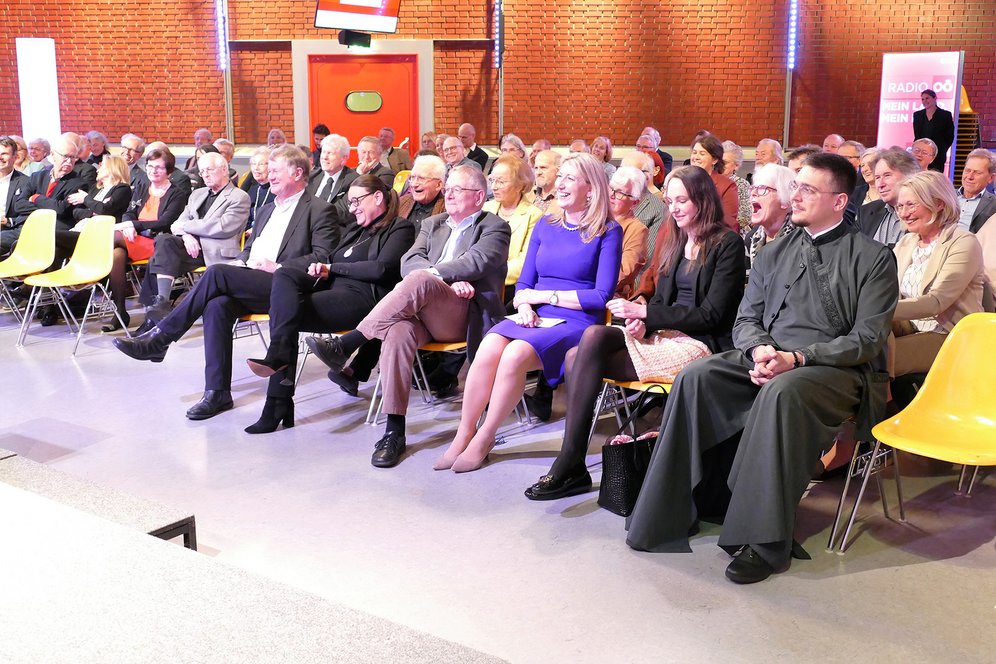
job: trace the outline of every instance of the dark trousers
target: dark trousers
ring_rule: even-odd
[[[739,435],[740,441],[728,480],[731,497],[718,545],[730,551],[748,543],[776,569],[789,561],[796,509],[823,449],[827,448],[843,421],[857,412],[862,381],[859,369],[815,365],[789,370],[760,387],[752,383],[748,372],[754,365],[741,351],[733,350],[694,361],[679,373],[666,403],[661,432],[635,510],[627,522],[629,546],[646,551],[689,551],[687,532],[698,515],[692,491],[712,473],[707,465],[714,449]]]
[[[170,340],[178,340],[199,318],[203,317],[205,363],[205,390],[230,390],[232,367],[232,329],[239,317],[253,313],[268,313],[273,275],[263,271],[217,263],[208,268],[204,275],[186,297],[168,316],[157,324]]]
[[[376,304],[372,291],[366,298],[353,291],[330,289],[328,279],[317,282],[302,269],[282,268],[273,275],[270,299],[270,328],[271,344],[268,356],[289,364],[285,374],[274,374],[269,383],[267,395],[279,397],[291,397],[294,393],[294,387],[279,384],[285,375],[294,377],[297,363],[299,331],[323,333],[343,332],[354,329]]]
[[[155,246],[153,255],[149,260],[140,295],[140,303],[151,304],[158,292],[156,280],[156,275],[165,275],[173,277],[178,277],[205,265],[203,253],[199,253],[197,258],[192,258],[189,254],[182,238],[168,233],[161,233],[154,238]]]

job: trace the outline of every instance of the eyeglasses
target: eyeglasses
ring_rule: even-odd
[[[898,214],[902,214],[907,211],[913,213],[921,207],[921,203],[914,201],[904,203],[899,203],[895,205],[895,209]]]
[[[805,200],[811,200],[815,198],[819,195],[835,195],[844,193],[845,192],[833,191],[821,191],[810,185],[793,182],[790,187],[793,195],[797,193]]]
[[[417,175],[410,175],[408,180],[411,184],[415,185],[427,183],[433,181],[441,181],[440,178],[428,177]]]
[[[625,199],[636,200],[636,197],[628,193],[618,189],[614,188],[610,188],[610,197],[614,199]]]
[[[142,151],[138,149],[129,148],[129,147],[122,146],[122,152],[130,154],[141,155]]]
[[[502,188],[506,187],[509,183],[509,181],[504,179],[488,178],[488,183],[494,188]]]
[[[213,167],[207,167],[199,169],[199,175],[203,176],[209,173],[216,172],[221,172],[224,168],[224,170],[228,170],[223,166],[217,166]]]
[[[911,153],[915,156],[920,157],[932,156],[934,154],[929,149],[917,148],[913,148]]]
[[[448,147],[444,147],[442,151],[445,153],[449,153],[454,152],[459,150],[461,146],[452,146]]]
[[[372,195],[377,192],[369,192],[365,194],[354,198],[348,199],[348,209],[356,208],[362,200]]]
[[[448,196],[452,194],[454,196],[458,196],[466,192],[480,192],[484,190],[480,189],[469,188],[458,186],[451,186],[449,187],[444,187],[442,191],[443,191],[444,196]]]
[[[762,197],[766,196],[770,193],[776,192],[775,188],[764,185],[756,185],[749,188],[749,194],[753,196]]]
[[[50,154],[54,157],[53,161],[69,161],[73,162],[77,161],[77,157],[74,155],[69,155],[63,154],[53,149]]]
[[[167,170],[165,165],[155,164],[146,164],[146,171],[163,171]]]

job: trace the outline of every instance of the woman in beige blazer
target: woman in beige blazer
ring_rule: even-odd
[[[908,231],[895,246],[900,284],[900,299],[894,316],[893,331],[894,337],[890,337],[889,369],[892,377],[928,371],[946,336],[962,317],[982,310],[983,266],[982,249],[975,235],[958,227],[959,208],[953,184],[940,173],[927,171],[913,175],[902,183],[896,210]]]

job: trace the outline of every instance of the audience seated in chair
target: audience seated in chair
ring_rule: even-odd
[[[628,522],[628,544],[634,549],[657,552],[689,551],[688,538],[695,531],[700,500],[708,499],[718,507],[728,503],[718,544],[734,557],[725,574],[735,583],[754,583],[788,567],[791,554],[804,555],[792,542],[796,508],[823,448],[827,447],[844,420],[856,415],[862,435],[884,416],[885,345],[899,293],[894,256],[885,246],[867,239],[842,222],[848,194],[854,187],[857,173],[844,157],[822,153],[810,156],[797,177],[792,203],[793,222],[799,229],[758,253],[733,330],[734,349],[695,361],[680,371],[667,400],[660,434],[636,507]],[[711,476],[720,481],[702,483]]]
[[[314,263],[305,268],[286,266],[274,273],[270,299],[270,341],[265,358],[248,360],[249,367],[257,375],[270,378],[263,412],[258,422],[245,429],[249,433],[270,433],[281,421],[285,427],[293,426],[293,399],[298,350],[298,331],[329,333],[354,329],[382,298],[401,280],[400,267],[401,257],[412,247],[416,231],[410,222],[398,216],[398,195],[373,174],[355,178],[348,191],[349,208],[355,223],[346,228],[328,263]]]
[[[357,143],[357,154],[359,161],[356,170],[357,175],[370,174],[378,176],[389,186],[393,187],[395,172],[383,164],[381,160],[383,150],[379,138],[371,136],[365,136]]]
[[[256,218],[264,206],[274,201],[274,195],[270,189],[268,177],[268,162],[270,150],[267,146],[260,146],[255,150],[250,158],[248,177],[244,178],[240,188],[248,194],[250,202],[249,217],[246,227],[247,231],[251,231]]]
[[[604,378],[671,383],[682,368],[693,360],[733,348],[731,333],[744,287],[745,258],[741,236],[725,227],[721,202],[711,178],[699,168],[688,166],[673,170],[666,182],[667,200],[672,213],[668,218],[668,227],[650,274],[653,291],[648,301],[641,297],[633,302],[620,298],[608,302],[608,311],[625,322],[622,326],[593,325],[585,331],[578,346],[567,354],[568,407],[562,448],[549,473],[525,491],[530,500],[550,500],[585,492],[591,489],[591,479],[585,464],[594,405]]]
[[[371,462],[375,467],[392,467],[398,463],[406,448],[405,420],[411,388],[414,358],[418,348],[430,341],[467,341],[469,357],[473,358],[483,334],[505,314],[501,299],[506,265],[510,232],[508,224],[495,215],[481,211],[485,198],[486,182],[481,170],[471,166],[456,166],[446,181],[446,214],[425,220],[414,245],[401,261],[402,282],[374,307],[355,329],[340,338],[330,340],[308,339],[309,348],[334,372],[340,371],[350,355],[375,338],[383,342],[380,368],[387,424],[385,435],[376,443]]]
[[[15,226],[15,221],[19,227],[27,217],[18,218],[15,211],[15,202],[21,195],[21,191],[29,185],[30,177],[15,168],[18,144],[13,137],[0,137],[0,256],[6,254],[14,244],[13,240],[9,243],[5,241],[5,237]]]
[[[547,216],[533,229],[514,301],[518,316],[498,323],[485,338],[467,376],[460,423],[453,442],[433,467],[438,470],[471,471],[482,466],[495,442],[498,428],[522,397],[527,372],[541,369],[550,387],[562,383],[565,355],[577,342],[586,328],[604,320],[606,302],[612,297],[618,278],[622,244],[622,230],[609,216],[607,180],[601,164],[588,153],[574,153],[564,158],[557,180],[559,214]],[[563,320],[559,325],[541,326],[541,318]],[[487,412],[479,428],[478,423],[486,408]]]
[[[755,170],[750,195],[752,208],[751,227],[745,239],[749,268],[762,247],[792,232],[795,228],[791,221],[791,207],[792,185],[796,175],[786,167],[770,163]]]
[[[167,315],[171,309],[170,298],[175,279],[201,267],[205,267],[236,257],[241,250],[240,241],[248,220],[250,205],[249,194],[235,187],[229,178],[228,163],[220,153],[205,153],[198,162],[205,186],[192,192],[183,211],[170,227],[170,233],[162,233],[154,238],[154,252],[148,263],[140,300],[149,303],[143,328],[148,329]]]
[[[346,138],[337,134],[331,134],[322,139],[319,165],[311,173],[307,191],[311,195],[315,196],[335,207],[339,216],[344,218],[348,214],[346,194],[352,182],[360,174],[355,170],[345,165],[350,153],[350,145]]]
[[[170,345],[177,340],[203,315],[205,367],[205,391],[202,399],[187,411],[186,416],[193,420],[207,419],[233,407],[231,392],[232,348],[232,329],[237,319],[248,314],[268,312],[274,272],[286,265],[304,269],[314,263],[327,263],[331,252],[338,242],[344,225],[330,205],[305,193],[310,165],[309,156],[294,146],[283,146],[272,151],[268,164],[270,186],[276,198],[273,204],[262,209],[253,233],[234,264],[220,263],[211,266],[179,305],[152,329],[133,339],[115,339],[113,343],[121,351],[134,359],[162,362]]]
[[[899,148],[891,148],[880,152],[871,164],[875,177],[875,184],[880,200],[863,206],[858,210],[856,221],[858,231],[890,248],[894,247],[905,231],[895,207],[897,203],[900,186],[905,179],[921,170],[910,154]]]
[[[708,135],[703,137],[693,144],[690,159],[691,165],[700,167],[710,174],[720,195],[725,213],[725,222],[730,229],[739,232],[739,225],[737,220],[739,212],[739,202],[736,184],[729,178],[722,175],[724,150],[723,145],[716,136]]]

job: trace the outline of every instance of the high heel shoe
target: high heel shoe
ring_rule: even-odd
[[[454,461],[450,468],[457,473],[471,472],[479,469],[487,463],[489,456],[495,445],[494,440],[481,458],[473,458],[468,455],[469,449],[460,454]]]
[[[247,364],[251,371],[256,375],[263,378],[268,378],[277,373],[284,373],[289,366],[287,362],[277,359],[267,357],[262,359],[252,358],[247,359]],[[286,386],[293,385],[293,381],[285,375],[280,384]]]
[[[123,321],[124,325],[123,327],[127,328],[130,323],[130,316],[126,311],[119,312],[121,322],[116,315],[110,322],[104,324],[101,328],[101,333],[107,333],[114,332],[122,329],[121,321]]]
[[[282,424],[285,429],[294,427],[294,403],[292,397],[271,397],[267,396],[265,401],[262,413],[257,422],[245,428],[245,432],[251,434],[271,433],[277,429],[278,425]]]

